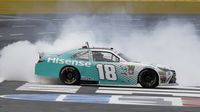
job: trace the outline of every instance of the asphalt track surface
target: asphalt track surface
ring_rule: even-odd
[[[111,87],[87,86],[83,85],[79,86],[53,85],[43,84],[35,84],[23,82],[15,81],[5,81],[0,84],[0,111],[3,112],[35,112],[35,111],[40,112],[48,111],[49,112],[62,111],[69,112],[73,111],[74,112],[106,112],[110,111],[125,112],[133,111],[140,112],[147,112],[151,111],[158,112],[170,112],[168,111],[177,112],[199,112],[200,108],[200,102],[199,97],[200,88],[192,87],[172,88],[160,87],[156,89],[147,89],[154,91],[159,90],[160,92],[156,92],[151,93],[140,87]],[[97,93],[102,88],[106,89],[113,92],[113,88],[117,90],[122,89],[127,89],[129,91],[133,91],[133,94],[125,94],[121,91],[115,92],[114,96],[124,96],[124,98],[128,98],[125,102],[129,100],[129,104],[122,104],[122,102],[118,104],[116,102],[112,103],[102,103],[103,97],[105,96],[114,95],[107,93]],[[170,105],[170,101],[163,103],[161,100],[163,97],[168,99],[171,98],[178,98],[180,97],[167,94],[162,91],[169,91],[167,92],[174,91],[171,93],[181,93],[180,96],[182,98],[188,99],[193,99],[192,102],[189,100],[188,101],[184,100],[185,104],[183,105]],[[159,100],[160,103],[152,105],[148,99],[154,97],[161,97]],[[146,93],[137,93],[137,91],[146,91]],[[143,100],[139,99],[135,99],[135,98],[143,97]],[[186,95],[191,95],[191,94],[195,95],[191,97]],[[140,101],[144,101],[142,105]],[[52,95],[55,99],[51,98]],[[65,99],[60,97],[64,96]],[[44,86],[46,89],[42,89]],[[20,95],[22,96],[20,99]],[[66,88],[66,90],[63,89]],[[198,94],[195,93],[198,92]]]
[[[53,112],[57,111],[70,112],[115,112],[128,112],[132,111],[139,112],[170,112],[168,111],[177,112],[200,112],[200,88],[196,87],[179,87],[173,88],[169,87],[153,89],[145,89],[138,87],[114,87],[82,86],[71,86],[73,87],[62,85],[53,85],[31,84],[26,82],[14,81],[5,81],[0,84],[0,112],[46,112],[44,111]],[[28,40],[34,42],[39,39],[51,38],[52,40],[59,35],[61,27],[67,18],[69,18],[69,15],[47,15],[43,16],[39,15],[16,15],[0,15],[0,49],[9,44],[17,41],[24,40]],[[128,33],[129,29],[133,27],[140,27],[142,31],[142,29],[149,29],[153,26],[159,21],[167,19],[175,19],[195,23],[196,31],[199,35],[200,23],[200,15],[133,15],[132,14],[133,18],[128,17],[124,19],[124,15],[116,17],[119,19],[110,19],[108,15],[102,15],[100,16],[94,16],[102,21],[100,23],[104,22],[112,25],[116,25],[116,28],[120,28],[122,32]],[[123,26],[125,25],[131,23],[135,24],[133,26],[127,25],[129,27]]]

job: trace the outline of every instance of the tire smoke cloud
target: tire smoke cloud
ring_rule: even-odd
[[[37,78],[35,78],[34,71],[34,66],[38,59],[38,52],[55,53],[59,53],[70,50],[70,49],[79,48],[87,41],[90,43],[90,46],[103,47],[113,47],[121,51],[126,54],[130,57],[136,60],[149,63],[161,64],[172,67],[176,70],[177,74],[178,84],[186,86],[195,86],[200,85],[200,75],[199,77],[200,69],[198,68],[200,65],[200,59],[199,61],[200,53],[200,39],[195,31],[195,26],[191,23],[186,21],[172,20],[169,19],[158,21],[155,25],[141,28],[135,27],[135,23],[130,22],[131,16],[120,17],[112,16],[107,16],[106,15],[107,19],[102,19],[97,16],[77,16],[66,19],[64,24],[60,35],[52,42],[47,41],[41,39],[34,43],[27,41],[20,41],[9,45],[3,48],[0,52],[1,55],[0,60],[0,79],[5,80],[16,80],[33,82],[37,82]]]

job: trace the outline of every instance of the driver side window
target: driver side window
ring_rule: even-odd
[[[90,61],[89,60],[89,52],[85,51],[81,52],[80,52],[74,55],[73,58],[80,60]]]
[[[113,54],[109,52],[101,51],[92,51],[93,59],[95,61],[109,62],[119,62],[119,58]]]

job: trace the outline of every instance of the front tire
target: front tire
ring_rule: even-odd
[[[155,71],[151,69],[144,69],[146,70],[142,70],[139,75],[138,80],[141,86],[145,88],[153,88],[157,87],[159,83],[158,76],[156,72],[157,71]]]
[[[60,79],[63,84],[68,85],[76,85],[80,84],[80,73],[79,72],[76,68],[72,67],[65,67],[61,70],[60,75]]]

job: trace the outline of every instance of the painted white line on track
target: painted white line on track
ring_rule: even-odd
[[[75,89],[82,87],[80,86],[66,85],[53,85],[41,84],[31,83],[27,83],[22,86],[35,87],[33,86],[38,87],[45,87],[43,86],[48,87],[53,87],[66,88],[66,87],[69,88],[77,88]]]
[[[172,105],[175,106],[183,106],[183,103],[181,98],[177,98],[167,97],[163,97],[164,99],[164,101],[168,101],[172,102]]]
[[[10,16],[0,15],[0,17],[8,17],[5,19],[0,19],[0,20],[5,21],[22,21],[31,20],[44,21],[49,21],[45,19],[40,19],[28,17],[20,16]],[[12,19],[7,19],[10,18]]]
[[[33,84],[27,83],[23,85],[16,89],[16,90],[27,91],[36,91],[51,92],[56,92],[71,93],[75,93],[79,90],[81,86],[75,86],[59,85],[49,85]]]
[[[29,28],[36,27],[36,25],[12,25],[12,28]]]
[[[15,19],[27,19],[25,17],[12,15],[0,15],[0,17],[10,18]]]
[[[140,21],[145,19],[138,18],[134,18],[136,19],[130,18],[132,19],[126,19],[124,20],[131,21]]]
[[[151,101],[147,101],[133,100],[125,100],[127,101],[118,100],[122,97],[124,96],[114,95],[112,95],[109,102],[111,104],[125,104],[138,105],[151,105],[155,102]],[[132,98],[142,98],[140,97],[129,97]]]
[[[56,101],[63,101],[64,99],[67,95],[59,95],[56,99]]]
[[[57,32],[39,32],[41,33],[37,33],[40,35],[53,34]]]
[[[145,19],[142,18],[115,18],[105,17],[105,19],[113,20],[120,21],[140,21]]]
[[[140,91],[155,92],[169,92],[184,93],[199,93],[200,95],[200,91],[194,90],[186,90],[172,89],[151,89],[137,88],[114,88],[110,87],[112,88],[106,87],[99,87],[100,90],[117,90],[132,91]]]
[[[23,36],[25,34],[21,33],[16,33],[15,34],[11,34],[9,35],[14,37],[15,36]]]
[[[173,96],[186,97],[200,97],[200,94],[198,93],[175,93],[171,92],[163,93],[158,92],[144,91],[130,91],[116,90],[97,90],[96,93],[100,93],[105,94],[105,93],[108,94],[128,94],[126,95],[130,94],[128,95],[135,94],[140,94],[153,95],[151,94],[158,95],[169,95]]]
[[[0,19],[0,22],[11,21],[26,21],[28,19]]]
[[[118,90],[117,91],[115,90],[96,90],[96,93],[100,93],[113,94],[122,94],[127,95],[125,94],[129,95],[127,94],[133,94],[133,92],[131,91],[126,91],[120,90],[122,91]]]
[[[109,103],[113,104],[111,103],[117,103],[119,98],[123,96],[117,95],[112,95],[109,101]]]
[[[57,18],[59,19],[51,19],[54,21],[63,21],[67,19],[61,19]]]
[[[143,96],[132,96],[116,95],[112,95],[109,101],[109,104],[118,104],[133,105],[153,105],[157,106],[155,105],[160,106],[158,105],[163,106],[183,106],[182,101],[182,99],[181,98],[169,97],[159,97]]]

